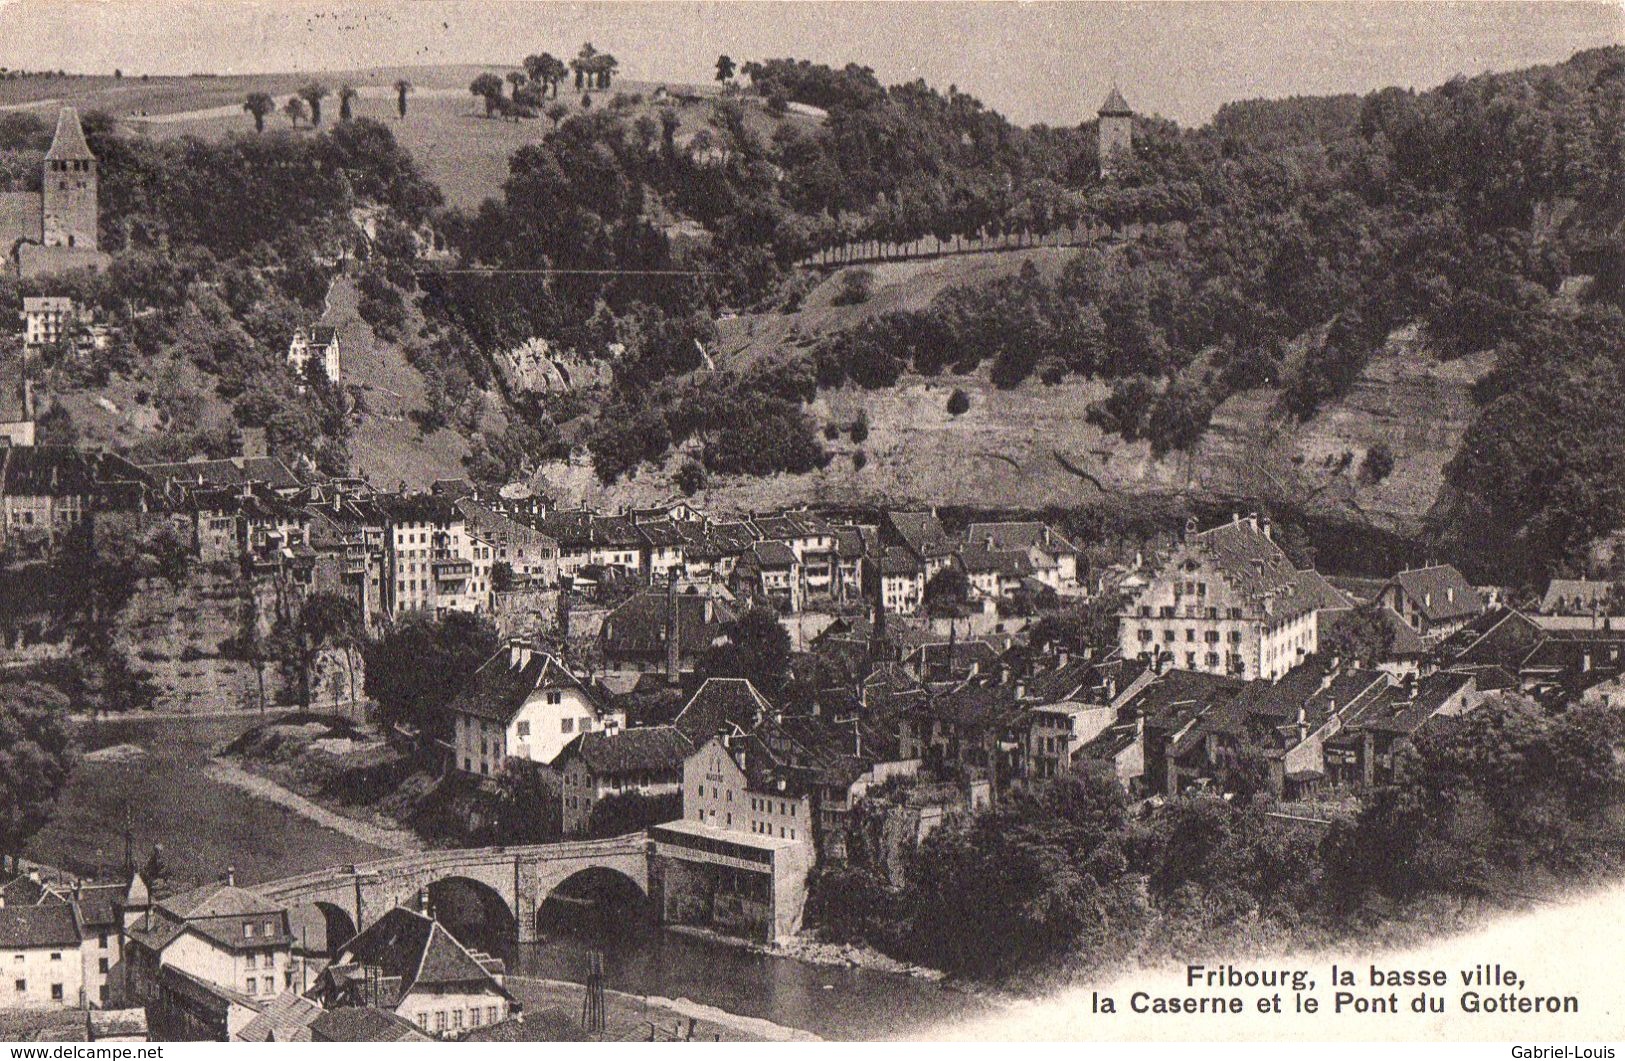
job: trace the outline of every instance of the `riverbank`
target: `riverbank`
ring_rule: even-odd
[[[332,811],[267,777],[254,773],[227,759],[217,756],[204,768],[204,774],[212,780],[238,788],[254,797],[274,803],[317,824],[367,844],[401,854],[423,850],[427,845],[413,833],[402,829],[390,828]]]
[[[861,969],[914,978],[935,983],[943,982],[948,977],[944,971],[895,959],[866,944],[840,944],[818,940],[808,936],[798,936],[782,943],[764,944],[695,926],[667,925],[666,931],[700,940],[708,944],[735,948],[766,956],[791,959],[813,965]]]

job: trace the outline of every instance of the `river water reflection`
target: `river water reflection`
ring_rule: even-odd
[[[579,982],[585,977],[591,950],[604,951],[606,987],[637,995],[684,998],[738,1014],[808,1031],[827,1039],[852,1040],[919,1036],[930,1027],[992,1012],[990,1003],[956,989],[914,977],[843,966],[815,965],[789,958],[767,955],[678,933],[650,929],[592,941],[566,936],[520,947],[513,969],[517,974]]]

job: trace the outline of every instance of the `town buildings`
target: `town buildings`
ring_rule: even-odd
[[[1277,679],[1317,650],[1320,613],[1349,608],[1353,603],[1313,570],[1297,570],[1273,539],[1268,521],[1252,514],[1199,533],[1192,524],[1180,542],[1120,614],[1119,647],[1124,657],[1143,659],[1167,666],[1246,678]]]
[[[329,382],[335,385],[340,382],[341,361],[338,335],[336,328],[323,326],[312,326],[298,329],[292,335],[287,353],[287,364],[302,378],[307,375],[313,362],[320,368]]]
[[[292,950],[293,938],[284,907],[236,884],[230,871],[223,879],[165,899],[148,901],[141,910],[126,904],[122,997],[138,1004],[156,1000],[167,984],[160,974],[172,969],[208,984],[220,985],[248,999],[270,999],[293,986]],[[171,989],[186,995],[187,981],[170,981]]]

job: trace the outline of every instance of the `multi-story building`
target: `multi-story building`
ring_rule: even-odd
[[[478,612],[489,608],[490,578],[495,546],[470,533],[463,514],[454,501],[428,494],[381,496],[379,500],[387,522],[387,572],[385,585],[391,614],[423,609],[438,614],[453,611]]]
[[[456,506],[464,517],[469,532],[487,542],[493,550],[492,565],[506,564],[517,580],[540,586],[555,586],[559,578],[559,542],[519,516],[494,509],[471,497],[457,499]]]
[[[58,296],[32,296],[23,298],[23,308],[20,316],[24,327],[24,351],[31,351],[69,339],[78,320],[78,310],[73,298]]]
[[[588,690],[586,684],[551,654],[537,651],[530,641],[516,637],[478,668],[447,708],[453,722],[453,750],[456,767],[466,772],[488,777],[502,771],[510,758],[550,765],[577,735],[610,728],[625,728],[625,712],[607,708]]]
[[[912,615],[918,610],[923,600],[925,584],[927,580],[924,567],[912,552],[903,547],[890,546],[880,556],[869,562],[869,567],[878,583],[881,600],[886,612],[901,615]],[[866,570],[865,581],[872,576]]]
[[[224,879],[176,896],[151,902],[134,919],[127,919],[125,930],[123,999],[135,1005],[156,999],[162,970],[169,967],[253,999],[269,999],[293,986],[292,953],[293,938],[285,907],[235,883],[230,870]]]
[[[1120,613],[1119,644],[1123,656],[1187,670],[1274,680],[1318,649],[1319,613],[1351,607],[1350,601],[1313,570],[1297,570],[1272,538],[1268,521],[1251,515],[1199,533],[1192,524],[1170,555]]]
[[[1038,522],[1002,522],[998,523],[971,523],[966,530],[966,550],[980,548],[992,553],[1020,551],[1026,554],[1031,567],[1030,577],[1063,595],[1077,594],[1083,588],[1078,567],[1080,554],[1076,547],[1046,524]]]
[[[0,959],[5,963],[6,975],[0,982],[0,1007],[24,1009],[84,1006],[84,961],[82,953],[82,929],[75,905],[58,901],[44,901],[26,905],[7,904],[0,908]]]
[[[1461,629],[1486,610],[1483,599],[1459,571],[1451,565],[1435,565],[1398,572],[1381,590],[1377,599],[1396,613],[1419,635],[1430,642],[1441,640]]]
[[[763,541],[781,543],[793,553],[798,567],[796,592],[799,597],[827,598],[837,596],[840,590],[837,540],[835,528],[815,513],[803,510],[786,512],[780,515],[756,517],[751,521]]]
[[[338,335],[334,327],[314,326],[295,330],[287,354],[287,362],[294,371],[302,376],[307,373],[310,362],[314,360],[322,369],[329,381],[334,384],[339,383],[341,366]]]
[[[565,836],[580,835],[586,831],[594,808],[605,798],[631,793],[652,796],[681,792],[683,762],[694,748],[679,728],[669,725],[596,730],[578,735],[567,745],[553,764],[561,780],[562,826]]]

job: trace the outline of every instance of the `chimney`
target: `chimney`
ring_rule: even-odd
[[[1143,740],[1145,727],[1145,714],[1143,710],[1137,710],[1135,713],[1135,732],[1136,740]]]
[[[235,866],[228,866],[225,873],[224,881],[227,886],[235,886]]]
[[[1298,741],[1301,742],[1306,739],[1307,733],[1307,714],[1305,705],[1300,705],[1296,717],[1296,728]]]
[[[1070,656],[1069,650],[1064,647],[1059,647],[1057,653],[1057,667],[1059,668],[1067,666]]]
[[[532,658],[534,649],[533,643],[526,637],[514,637],[509,639],[509,648],[510,656],[509,665],[510,669],[520,669],[526,667]]]
[[[1259,528],[1262,534],[1268,539],[1273,540],[1272,529],[1272,523],[1269,517],[1266,515],[1259,518]]]

